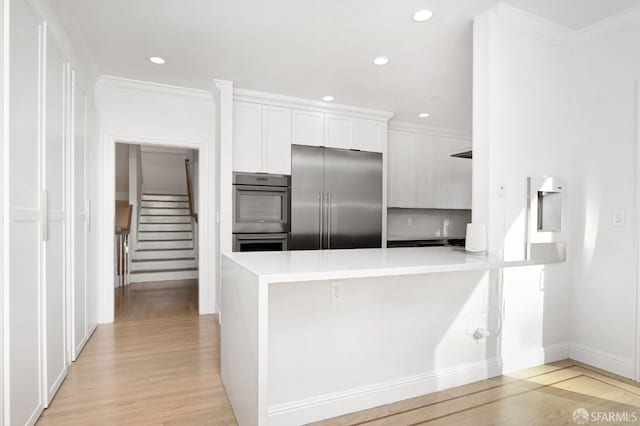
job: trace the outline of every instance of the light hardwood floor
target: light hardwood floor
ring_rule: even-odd
[[[153,282],[132,284],[115,290],[115,321],[151,319],[190,315],[194,316],[198,314],[198,280],[181,280],[177,281]]]
[[[164,305],[148,302],[141,304],[150,309],[144,317],[151,319],[130,319],[99,327],[74,365],[54,401],[41,418],[38,424],[73,425],[143,425],[160,424],[231,425],[236,423],[219,374],[219,328],[216,316],[195,316],[184,301],[182,315],[177,308],[170,310],[171,316],[159,319],[151,307]],[[640,387],[635,383],[571,360],[567,360],[507,375],[347,415],[317,423],[317,425],[409,425],[427,424],[450,425],[550,425],[573,424],[572,414],[575,409],[635,414],[640,418]]]

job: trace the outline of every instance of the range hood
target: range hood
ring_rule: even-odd
[[[472,159],[472,149],[470,148],[464,150],[452,153],[450,156],[453,157],[459,158]]]

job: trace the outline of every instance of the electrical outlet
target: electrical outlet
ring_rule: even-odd
[[[506,188],[502,185],[498,187],[497,195],[500,197],[504,197],[506,193]]]
[[[612,224],[615,227],[621,227],[625,226],[625,211],[623,210],[618,210],[613,213]]]
[[[341,304],[343,301],[343,290],[342,283],[340,282],[335,282],[331,283],[331,304]]]

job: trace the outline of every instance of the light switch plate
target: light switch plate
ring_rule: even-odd
[[[625,211],[623,210],[616,210],[618,211],[614,211],[612,219],[612,225],[615,227],[621,227],[625,226],[626,221],[625,218]]]

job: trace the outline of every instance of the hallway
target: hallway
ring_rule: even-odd
[[[224,390],[219,373],[219,327],[215,315],[197,316],[187,314],[170,318],[138,319],[99,326],[77,361],[72,366],[66,379],[51,405],[44,413],[38,423],[43,425],[148,424],[179,424],[224,425],[236,424]]]
[[[187,316],[198,316],[198,280],[177,280],[171,281],[136,283],[115,289],[115,321],[121,321],[138,320]]]

